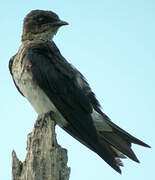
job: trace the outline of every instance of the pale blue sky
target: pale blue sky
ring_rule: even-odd
[[[57,133],[59,144],[68,149],[68,154],[69,160],[68,164],[71,168],[71,173],[70,180],[77,180],[81,179],[90,180],[102,180],[106,179],[115,180],[129,180],[134,179],[147,180],[155,180],[154,170],[155,152],[154,148],[155,144],[155,85],[154,81],[155,77],[155,53],[154,49],[155,45],[155,0],[132,0],[128,1],[120,0],[101,0],[95,1],[81,0],[75,1],[53,0],[40,0],[12,1],[6,0],[1,2],[0,10],[1,24],[1,32],[0,77],[1,86],[0,101],[1,116],[0,137],[1,142],[0,157],[0,166],[1,168],[0,179],[7,180],[11,180],[11,153],[14,148],[20,160],[24,160],[26,153],[26,144],[27,134],[31,132],[37,116],[30,104],[17,91],[13,83],[8,70],[8,62],[11,56],[16,53],[20,44],[20,40],[22,29],[22,25],[23,19],[28,12],[33,9],[38,9],[51,10],[57,13],[61,19],[67,21],[70,25],[62,28],[55,37],[55,41],[64,57],[81,71],[87,79],[100,102],[103,107],[104,112],[109,115],[114,122],[129,132],[142,140],[152,146],[152,150],[135,145],[133,147],[142,164],[138,164],[128,159],[123,161],[125,166],[122,170],[122,176],[114,171],[99,157],[57,127]]]

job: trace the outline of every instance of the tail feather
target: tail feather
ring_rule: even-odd
[[[122,135],[124,139],[131,143],[137,144],[142,146],[150,148],[150,146],[142,141],[136,138],[121,128],[115,124],[110,120],[108,116],[103,113],[102,115],[105,121],[112,127],[114,132],[120,136],[122,137]]]
[[[133,143],[141,145],[146,147],[150,147],[150,146],[138,139],[134,137],[113,123],[114,122],[109,121],[109,118],[105,115],[100,113],[99,119],[97,119],[93,118],[94,124],[96,128],[97,137],[97,142],[95,141],[90,143],[91,139],[88,137],[83,136],[83,134],[80,134],[80,131],[78,131],[71,125],[62,128],[75,138],[90,149],[96,153],[106,162],[115,170],[120,173],[121,173],[120,165],[121,166],[123,166],[121,159],[126,158],[126,156],[133,160],[137,162],[140,162],[131,148],[131,143]],[[108,124],[107,125],[107,126],[104,125]],[[102,123],[103,120],[103,125]],[[101,127],[104,126],[103,128]]]
[[[75,132],[75,129],[71,126],[66,126],[68,127],[64,127],[62,128],[76,139],[93,151],[96,153],[106,162],[115,170],[119,173],[121,173],[121,170],[119,166],[123,166],[123,164],[119,158],[125,158],[125,156],[124,156],[117,150],[113,147],[109,145],[110,144],[105,141],[99,138],[100,146],[99,144],[100,148],[95,147],[98,146],[98,145],[94,143],[94,147],[90,146],[87,142],[83,140],[76,130]]]
[[[122,166],[123,167],[124,166],[121,160],[119,159],[121,158],[115,158],[116,162],[118,166]]]
[[[105,156],[102,154],[104,153],[96,152],[102,159],[104,159],[107,163],[117,171],[121,173],[121,171],[116,170],[115,167],[115,166],[120,169],[119,166],[123,166],[121,159],[124,158],[128,157],[134,161],[139,163],[139,161],[135,154],[131,148],[132,143],[133,143],[146,147],[150,147],[149,145],[131,135],[113,123],[104,113],[102,114],[102,112],[97,112],[100,113],[102,116],[102,119],[100,115],[99,117],[101,118],[93,118],[94,124],[96,128],[100,144],[104,147],[106,146],[106,147],[109,152],[109,154],[113,154],[113,159],[115,159],[115,161],[113,161],[113,165],[111,165],[110,160],[105,160]],[[108,158],[110,159],[110,155]],[[103,147],[102,151],[104,149]],[[106,126],[104,125],[107,124]]]
[[[97,154],[106,162],[115,170],[119,173],[121,174],[121,171],[120,166],[123,166],[123,164],[119,157],[117,152],[113,149],[111,145],[109,145],[109,143],[105,141],[101,138],[101,139],[99,138],[100,143],[101,145],[101,149],[100,151],[96,151]]]
[[[112,132],[101,132],[99,136],[100,136],[100,138],[105,140],[107,142],[112,146],[127,156],[131,159],[137,162],[139,162],[138,158],[136,156],[132,150],[131,147],[131,143],[127,141],[126,141],[122,138],[116,134]]]
[[[118,158],[125,159],[127,158],[124,154],[112,146],[111,147],[115,152],[117,154]]]

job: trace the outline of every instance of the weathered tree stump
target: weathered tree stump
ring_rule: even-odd
[[[70,170],[71,169],[67,167],[68,156],[67,158],[67,150],[58,145],[56,138],[55,127],[55,123],[52,119],[51,121],[51,116],[47,115],[49,116],[44,117],[44,123],[38,119],[35,124],[34,127],[33,132],[28,135],[27,146],[27,153],[25,161],[22,163],[17,157],[15,151],[12,152],[12,180],[69,180]]]

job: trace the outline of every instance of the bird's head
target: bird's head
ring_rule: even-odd
[[[27,14],[27,15],[24,20],[23,27],[22,41],[29,40],[41,39],[46,40],[52,40],[54,35],[55,35],[60,27],[64,25],[68,25],[68,23],[59,19],[58,15],[54,13],[51,11],[38,10],[34,10]]]

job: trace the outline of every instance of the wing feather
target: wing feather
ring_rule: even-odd
[[[98,138],[98,134],[94,125],[93,120],[91,114],[93,112],[93,108],[91,100],[88,95],[89,87],[86,87],[87,84],[84,80],[85,86],[84,90],[78,86],[76,82],[76,76],[78,72],[61,56],[60,52],[56,49],[55,45],[48,47],[42,44],[32,47],[29,49],[27,54],[24,58],[29,61],[30,61],[32,65],[31,69],[34,79],[42,90],[43,90],[66,120],[68,121],[70,127],[63,127],[68,132],[74,137],[95,152],[100,156],[112,167],[117,171],[121,172],[116,160],[115,157],[117,157],[116,152],[109,146],[107,142],[100,143]],[[97,106],[97,99],[95,102]]]

